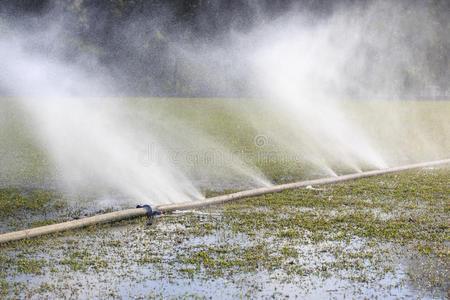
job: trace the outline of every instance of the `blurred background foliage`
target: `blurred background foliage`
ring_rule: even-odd
[[[49,51],[62,57],[66,61],[81,64],[88,69],[102,70],[114,79],[115,92],[119,91],[128,96],[179,96],[188,97],[209,96],[246,97],[252,93],[243,80],[230,71],[240,66],[230,66],[233,62],[214,63],[206,57],[193,57],[191,52],[186,54],[184,44],[201,48],[213,45],[220,47],[220,43],[226,44],[231,32],[246,32],[256,25],[277,17],[294,9],[307,12],[316,18],[324,18],[343,5],[369,5],[372,1],[336,0],[193,0],[39,0],[2,0],[0,4],[0,34],[10,36],[13,42],[15,32],[27,32],[31,35],[45,28],[49,39],[54,39],[50,50],[47,45],[42,51]],[[446,85],[445,80],[448,76],[450,47],[448,41],[444,38],[433,41],[430,47],[429,62],[431,77],[445,77],[437,85]],[[429,11],[444,33],[450,30],[449,23],[450,2],[446,0],[427,0]],[[429,85],[431,94],[436,89],[436,83],[432,81]],[[59,33],[54,36],[49,36],[48,27]],[[419,72],[412,67],[408,72]],[[0,85],[0,94],[4,92]],[[48,37],[39,36],[42,40]],[[195,52],[195,48],[189,50]]]

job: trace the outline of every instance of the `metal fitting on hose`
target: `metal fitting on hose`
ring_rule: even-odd
[[[154,216],[159,215],[161,215],[161,212],[159,211],[153,211],[151,207],[152,206],[146,205],[137,205],[136,208],[144,208],[146,211],[146,216],[148,217],[149,221],[147,224],[148,225],[152,225],[153,223],[152,221]]]

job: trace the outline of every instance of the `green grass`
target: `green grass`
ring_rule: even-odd
[[[140,126],[147,128],[165,145],[177,149],[181,146],[185,152],[193,151],[199,153],[213,149],[221,151],[225,149],[261,171],[269,179],[276,183],[330,175],[316,164],[329,165],[336,173],[347,173],[356,171],[335,157],[334,144],[325,139],[319,142],[329,146],[323,148],[317,146],[317,142],[307,134],[308,129],[295,122],[296,115],[288,115],[280,109],[261,104],[255,100],[235,99],[161,98],[155,99],[137,98],[135,99],[112,99],[138,111],[145,120]],[[339,107],[345,118],[370,136],[370,142],[382,156],[388,165],[393,166],[415,162],[441,159],[450,155],[450,124],[447,120],[450,113],[450,101],[342,101],[323,104]],[[14,99],[0,99],[0,127],[0,157],[1,163],[0,184],[52,184],[54,177],[58,172],[37,141],[36,127],[32,118],[28,117]],[[208,169],[211,177],[225,167],[229,161],[222,164],[198,163],[194,166],[185,161],[181,161],[178,166],[194,176]],[[354,163],[363,170],[375,168],[370,162],[355,157]],[[124,112],[124,120],[134,121],[135,115]],[[265,138],[262,146],[256,145],[255,140],[259,135]],[[223,171],[217,180],[226,175],[227,171]],[[302,139],[302,134],[308,138]],[[149,141],[143,141],[143,146]]]
[[[0,298],[171,298],[198,298],[216,296],[227,298],[280,297],[298,294],[302,297],[340,297],[367,298],[396,296],[400,298],[427,296],[438,298],[448,298],[450,261],[449,240],[450,230],[450,168],[444,167],[404,172],[308,189],[291,190],[237,201],[182,214],[165,214],[148,227],[146,218],[89,227],[85,229],[0,245]],[[2,232],[44,225],[111,210],[87,211],[71,206],[72,200],[49,185],[53,172],[51,164],[33,139],[29,121],[16,114],[0,114],[2,125],[7,124],[0,137],[9,142],[0,146],[2,164],[0,168],[0,228]],[[254,142],[254,137],[261,134],[290,135],[271,113],[251,102],[242,104],[237,100],[191,99],[123,99],[154,116],[161,132],[176,119],[184,125],[210,135],[215,142],[232,150],[246,149],[251,153],[276,150],[286,154],[271,142],[259,148]],[[345,103],[352,119],[372,133],[380,145],[385,145],[386,156],[399,163],[437,158],[450,148],[450,125],[444,121],[450,113],[450,105],[445,102],[410,102],[404,103],[352,102]],[[324,176],[305,161],[259,161],[253,161],[274,183]],[[423,140],[434,140],[434,146],[414,142],[418,131],[399,129],[401,124],[389,122],[399,116],[402,122],[417,122]],[[330,162],[342,173],[352,171],[336,162]],[[205,190],[208,197],[229,191]],[[257,130],[252,124],[256,118],[259,128],[267,128],[268,132]],[[88,196],[79,195],[86,206],[89,202]],[[11,108],[14,100],[7,100]]]
[[[193,292],[201,297],[212,294],[195,286],[217,280],[223,296],[232,294],[219,282],[231,284],[238,295],[256,296],[277,293],[262,286],[255,289],[245,278],[259,278],[269,286],[278,286],[280,295],[291,294],[289,286],[294,285],[298,293],[305,295],[320,288],[320,283],[332,278],[342,287],[346,287],[354,297],[370,297],[377,294],[390,293],[398,296],[416,294],[444,298],[449,285],[448,272],[450,265],[449,239],[450,169],[442,168],[411,171],[309,189],[300,189],[235,201],[219,206],[202,209],[203,214],[190,213],[179,215],[165,215],[156,220],[156,224],[148,227],[146,218],[96,226],[81,230],[3,245],[0,249],[0,270],[1,294],[14,295],[14,285],[22,283],[21,273],[38,280],[26,288],[19,296],[29,291],[33,296],[49,293],[55,297],[67,297],[64,277],[67,273],[82,288],[91,280],[101,287],[106,283],[96,282],[101,274],[108,274],[116,279],[107,282],[108,291],[119,297],[129,296],[121,287],[124,281],[134,298],[144,294],[132,292],[136,287],[153,282],[167,295],[179,296],[186,292]],[[52,278],[60,278],[50,287],[42,287],[39,279],[42,274],[51,274]],[[337,291],[322,291],[322,295],[342,295]],[[77,296],[86,295],[76,289],[71,292]]]

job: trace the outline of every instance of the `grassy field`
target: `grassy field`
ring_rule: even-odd
[[[176,150],[182,148],[183,153],[197,153],[198,157],[181,159],[177,165],[193,178],[200,180],[206,178],[214,183],[223,181],[230,173],[227,164],[232,158],[215,164],[205,159],[210,153],[216,151],[227,154],[233,153],[237,159],[259,172],[275,183],[330,176],[323,166],[331,169],[338,174],[356,172],[348,164],[339,159],[339,152],[333,153],[334,144],[328,144],[326,138],[319,136],[319,142],[310,137],[302,140],[301,135],[307,135],[308,128],[294,122],[297,115],[286,115],[286,111],[265,105],[261,106],[257,100],[227,99],[187,99],[171,98],[139,99],[110,99],[114,102],[120,102],[140,113],[146,124],[139,124],[154,133],[162,144],[168,148]],[[450,101],[345,101],[336,103],[324,104],[336,106],[336,111],[341,111],[354,126],[366,132],[375,148],[388,166],[397,166],[403,164],[441,159],[449,157],[450,141]],[[12,99],[0,99],[0,142],[0,158],[1,162],[0,185],[15,183],[22,185],[52,185],[58,172],[38,141],[39,132],[31,118],[22,112],[21,107]],[[367,160],[356,158],[354,162],[362,170],[376,168]],[[133,122],[134,116],[124,113],[123,119]],[[145,150],[147,140],[143,141],[141,150]],[[345,143],[354,143],[358,141],[350,139]],[[258,143],[258,138],[262,138],[262,145]]]
[[[0,296],[7,298],[50,297],[103,298],[107,297],[128,298],[200,298],[212,296],[231,298],[249,297],[278,298],[289,296],[372,298],[448,297],[450,260],[448,244],[449,222],[450,168],[439,168],[414,171],[317,188],[282,192],[234,202],[221,206],[183,213],[162,215],[150,227],[146,218],[93,227],[82,230],[3,245],[0,249]],[[45,218],[53,212],[59,214],[66,204],[58,196],[31,190],[29,196],[19,196],[17,191],[2,190],[2,213],[6,202],[28,203],[18,207],[14,205],[2,220],[9,216],[33,215],[40,217],[30,226],[37,226],[54,222]],[[70,213],[61,216],[58,220],[74,218]],[[19,227],[23,226],[22,219],[16,218]]]
[[[450,170],[448,166],[406,172],[326,186],[276,193],[194,211],[161,215],[150,227],[146,218],[90,227],[82,230],[0,245],[0,298],[151,298],[207,298],[217,296],[224,298],[279,298],[288,297],[333,298],[448,298],[450,261],[449,241],[450,197]],[[0,232],[39,226],[108,211],[112,207],[97,207],[93,196],[81,194],[78,200],[58,190],[52,182],[53,166],[35,140],[29,121],[15,108],[13,100],[3,100],[2,105],[17,114],[2,112],[0,139],[1,162],[0,193]],[[357,103],[349,102],[348,108],[354,121],[372,132],[390,159],[390,164],[439,158],[450,149],[449,126],[450,105],[446,102],[421,102],[389,103],[389,109],[375,102]],[[239,100],[171,99],[146,100],[130,99],[125,100],[151,113],[159,132],[177,120],[194,130],[200,130],[215,138],[214,142],[230,149],[246,150],[252,160],[256,151],[273,151],[277,146],[269,142],[262,148],[255,144],[254,137],[260,135],[286,134],[286,128],[267,112],[251,102],[240,105]],[[274,183],[325,176],[304,162],[274,159],[269,161],[251,161]],[[331,162],[339,174],[352,171],[336,162]],[[228,192],[204,187],[207,196]],[[423,140],[433,141],[433,145],[413,142],[420,134]],[[393,135],[394,128],[402,135],[400,140]],[[416,122],[414,127],[404,126],[403,122]],[[209,167],[200,163],[197,168]],[[397,123],[388,122],[395,118]]]

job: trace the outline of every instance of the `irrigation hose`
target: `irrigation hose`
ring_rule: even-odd
[[[139,206],[134,209],[128,209],[94,216],[76,220],[29,229],[2,234],[0,236],[0,243],[4,243],[43,235],[71,230],[97,224],[113,222],[137,217],[153,215],[159,212],[168,212],[176,210],[185,210],[203,207],[239,199],[260,196],[260,195],[311,186],[330,184],[363,178],[421,168],[436,166],[450,163],[450,159],[446,159],[436,161],[420,163],[391,168],[370,171],[333,177],[311,180],[297,182],[273,186],[254,189],[214,197],[200,200],[161,205],[152,209],[149,205]]]

